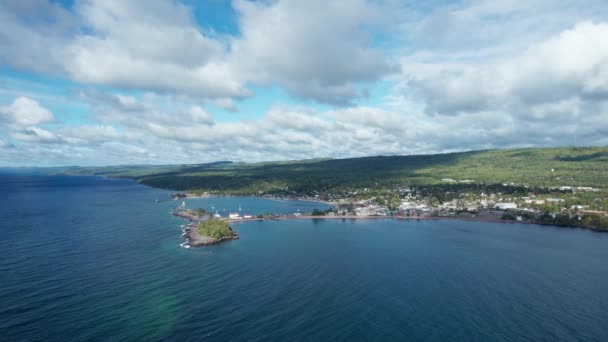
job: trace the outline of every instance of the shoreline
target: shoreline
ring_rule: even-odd
[[[304,220],[387,220],[410,221],[431,221],[450,220],[476,222],[485,222],[507,224],[523,224],[530,225],[549,226],[557,228],[566,228],[587,230],[599,233],[608,233],[608,231],[592,227],[582,226],[556,225],[557,224],[529,221],[503,220],[498,218],[484,217],[466,217],[444,216],[424,216],[420,217],[408,216],[358,216],[354,215],[342,216],[284,215],[265,217],[261,218],[255,217],[251,218],[229,219],[222,220],[230,224],[252,222],[275,221]],[[179,217],[189,222],[182,231],[182,237],[186,238],[186,242],[179,245],[185,248],[214,245],[226,241],[239,239],[238,234],[230,227],[233,233],[232,236],[215,239],[205,236],[199,235],[197,229],[197,223],[205,220],[191,215],[173,212],[172,215]]]
[[[334,220],[338,219],[349,220],[372,220],[385,219],[407,221],[416,221],[445,220],[447,221],[452,220],[478,222],[487,222],[509,224],[522,224],[533,225],[550,226],[558,228],[568,228],[588,230],[601,233],[608,233],[608,231],[592,227],[580,226],[556,225],[557,224],[528,221],[506,220],[481,217],[460,217],[438,216],[413,217],[391,216],[357,216],[353,215],[345,216],[321,216],[303,215],[299,216],[289,215],[287,216],[280,216],[268,218],[234,219],[228,220],[225,222],[232,223],[262,221],[270,221],[274,220],[278,221],[287,220]]]
[[[597,232],[608,233],[608,231],[592,227],[582,226],[559,225],[551,223],[528,221],[506,220],[497,218],[485,217],[467,217],[445,216],[424,216],[420,217],[410,216],[358,216],[354,215],[340,216],[324,216],[302,215],[298,216],[294,215],[277,215],[277,216],[258,218],[259,217],[234,219],[224,219],[224,221],[231,224],[234,223],[277,220],[275,221],[292,220],[336,220],[340,219],[345,220],[369,220],[388,219],[405,221],[438,220],[453,220],[479,222],[533,224],[544,226],[550,226],[562,228],[575,228],[589,230]],[[171,214],[191,222],[200,222],[205,220],[197,217],[179,212],[174,212]]]
[[[372,220],[385,219],[409,221],[432,220],[459,220],[470,221],[493,222],[516,223],[532,223],[534,222],[518,221],[504,220],[488,218],[458,217],[449,217],[429,216],[419,217],[387,216],[358,216],[354,215],[342,216],[323,216],[303,215],[299,216],[291,215],[287,215],[283,216],[278,216],[267,218],[234,219],[229,219],[225,221],[229,223],[250,222],[254,221],[289,220],[335,220],[341,219],[346,220]]]
[[[240,195],[218,194],[203,194],[199,195],[192,193],[184,192],[185,197],[177,198],[172,198],[172,200],[177,201],[181,199],[188,198],[196,199],[197,198],[219,198],[223,197],[234,198],[247,198],[247,197],[259,199],[263,199],[275,201],[298,201],[318,203],[329,205],[333,207],[337,206],[340,203],[336,202],[326,201],[312,198],[304,197],[298,197],[294,198],[288,197],[283,198],[281,197],[269,197],[254,195]]]

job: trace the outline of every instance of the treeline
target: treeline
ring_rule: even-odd
[[[225,163],[152,167],[134,167],[132,171],[127,167],[113,168],[85,169],[90,173],[132,178],[150,186],[178,190],[215,191],[234,194],[252,194],[261,191],[268,193],[285,194],[296,192],[300,194],[346,191],[350,189],[377,188],[391,188],[396,184],[407,186],[419,186],[442,185],[442,179],[448,178],[458,181],[470,180],[476,184],[491,184],[514,183],[520,186],[541,187],[560,185],[604,187],[608,182],[608,147],[584,148],[541,148],[479,151],[443,154],[406,156],[383,156],[358,158],[259,163]]]

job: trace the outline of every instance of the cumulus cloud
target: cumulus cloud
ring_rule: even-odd
[[[224,46],[221,42],[206,34],[195,24],[189,9],[185,6],[176,2],[157,0],[147,1],[144,7],[139,1],[114,1],[89,0],[78,3],[77,10],[78,16],[86,23],[87,33],[76,35],[66,49],[66,69],[69,77],[87,83],[114,85],[127,88],[146,89],[164,92],[184,93],[192,96],[215,99],[228,97],[239,98],[248,97],[250,93],[225,61]]]
[[[201,131],[208,131],[215,123],[213,117],[204,109],[197,105],[186,105],[176,109],[173,105],[170,109],[163,108],[156,95],[149,95],[140,100],[133,97],[114,94],[93,93],[93,94],[83,94],[85,99],[90,99],[94,105],[95,119],[106,127],[118,126],[124,128],[131,139],[137,139],[139,135],[151,135],[161,138],[167,138],[177,140],[190,140],[195,139],[199,136]]]
[[[412,6],[404,17],[401,34],[416,46],[416,51],[429,51],[436,52],[447,58],[453,57],[464,58],[475,56],[492,57],[508,55],[526,48],[531,44],[547,38],[579,22],[590,20],[599,21],[605,20],[608,14],[608,7],[604,0],[586,0],[584,7],[579,0],[559,0],[559,7],[554,0],[506,0],[502,1],[486,0],[440,3],[435,6]]]
[[[574,0],[564,0],[558,9],[550,0],[471,1],[410,6],[390,1],[365,1],[333,2],[284,0],[268,2],[234,1],[239,34],[219,36],[194,21],[191,9],[175,1],[152,0],[146,8],[135,7],[134,1],[79,0],[70,11],[56,4],[38,0],[38,6],[11,0],[0,3],[0,45],[0,60],[14,67],[36,72],[52,73],[86,84],[83,91],[78,83],[66,98],[90,109],[83,124],[60,124],[44,106],[49,97],[15,97],[16,91],[4,92],[5,103],[0,103],[0,163],[31,164],[31,160],[52,164],[190,163],[222,160],[247,161],[446,152],[489,148],[608,144],[608,51],[604,41],[608,33],[608,7],[603,0],[589,0],[584,7]],[[256,116],[214,117],[204,106],[208,104],[235,111],[239,99],[251,95],[248,84],[276,86],[294,96],[331,104],[318,109],[294,104],[277,103]],[[366,84],[381,79],[392,88],[387,96],[358,106],[352,104],[366,93]],[[377,35],[379,26],[393,24],[396,17],[402,19],[397,38]],[[401,71],[396,75],[388,60],[399,61]],[[48,18],[31,25],[27,17]],[[379,41],[397,47],[379,50]]]
[[[46,0],[36,0],[36,6],[30,6],[11,0],[5,4],[0,4],[0,42],[4,48],[0,50],[0,60],[17,68],[62,75],[78,82],[185,95],[195,99],[211,101],[229,110],[235,110],[234,101],[252,96],[247,84],[280,85],[296,96],[323,102],[343,104],[363,95],[358,89],[359,83],[376,80],[390,70],[383,53],[372,48],[370,42],[371,28],[381,21],[380,8],[364,0],[346,2],[302,1],[285,0],[262,4],[238,0],[233,3],[239,17],[240,36],[221,37],[201,27],[194,19],[190,8],[176,1],[160,0],[146,1],[145,6],[134,0],[77,0],[72,12]]]
[[[578,143],[588,145],[608,144],[608,123],[598,115],[568,115],[572,110],[582,113],[588,110],[584,101],[566,101],[540,108],[535,121],[501,112],[478,112],[443,117],[437,120],[423,111],[401,111],[359,106],[326,110],[313,110],[303,107],[282,105],[273,107],[260,119],[217,123],[209,113],[199,107],[187,105],[178,110],[163,107],[162,102],[150,97],[135,98],[126,108],[111,94],[106,94],[104,104],[96,102],[94,106],[96,124],[48,129],[28,128],[13,132],[12,136],[17,142],[15,150],[28,157],[19,157],[12,162],[30,163],[36,157],[49,163],[68,164],[191,163],[221,160],[250,161],[328,157],[353,157],[373,155],[394,155],[428,153],[502,147],[549,146],[569,144],[580,138]],[[597,102],[593,112],[607,113],[608,105]],[[543,117],[560,118],[559,124],[548,126]],[[58,157],[63,150],[63,158]]]
[[[28,127],[23,129],[17,130],[13,132],[13,137],[16,139],[27,142],[34,142],[38,143],[43,142],[60,142],[60,137],[48,130],[38,127]]]
[[[315,99],[322,102],[335,103],[344,103],[351,99],[362,96],[356,88],[358,82],[375,80],[392,70],[382,53],[370,47],[370,32],[361,28],[371,27],[380,20],[385,20],[383,9],[367,1],[359,0],[345,2],[307,1],[279,1],[269,4],[238,0],[233,3],[239,15],[239,24],[243,35],[232,43],[232,58],[237,66],[249,79],[264,84],[279,84],[296,96]]]
[[[544,0],[496,2],[481,0],[466,3],[441,6],[430,14],[415,18],[416,25],[406,28],[406,36],[416,42],[419,49],[401,56],[402,79],[386,99],[389,108],[406,108],[425,115],[411,117],[425,123],[425,128],[429,133],[425,139],[432,140],[439,150],[445,151],[467,145],[469,149],[523,146],[601,145],[607,142],[605,134],[608,124],[606,81],[608,66],[608,50],[603,42],[608,34],[608,6],[602,1],[591,0],[582,7],[579,2],[566,0],[556,9],[553,2]]]
[[[53,74],[61,74],[64,70],[64,65],[61,59],[61,50],[68,41],[67,36],[73,34],[77,26],[75,16],[60,5],[44,0],[23,1],[17,0],[7,0],[0,2],[0,63],[6,63],[18,69]]]
[[[41,106],[35,101],[26,97],[18,97],[9,105],[5,107],[0,107],[0,116],[1,120],[9,124],[12,124],[20,126],[31,126],[55,121],[54,115],[47,109]]]
[[[454,114],[501,108],[505,106],[530,106],[538,104],[558,102],[565,99],[580,98],[600,100],[608,98],[608,47],[603,42],[608,34],[608,23],[583,22],[559,34],[531,47],[518,55],[486,64],[439,65],[432,63],[419,65],[425,72],[418,74],[414,70],[410,74],[410,84],[424,99],[430,112],[442,114]]]

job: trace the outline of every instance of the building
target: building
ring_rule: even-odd
[[[241,218],[239,213],[237,212],[232,212],[230,213],[229,214],[229,219],[239,219]]]
[[[517,208],[517,204],[512,202],[498,202],[500,203],[496,203],[495,206],[496,208],[502,210],[513,209]]]

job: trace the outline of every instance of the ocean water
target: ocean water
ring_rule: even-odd
[[[107,180],[96,177],[30,176],[1,174],[0,179],[0,340],[6,341],[258,341],[337,340],[360,341],[608,341],[608,235],[584,230],[531,225],[456,221],[335,220],[310,220],[237,223],[234,227],[242,239],[210,247],[186,249],[179,247],[181,220],[168,214],[175,201],[155,203],[155,199],[166,199],[169,192],[144,186],[128,180]],[[206,198],[186,201],[188,206],[236,210],[251,213],[269,211],[285,213],[324,207],[320,203],[271,201],[252,198]]]

